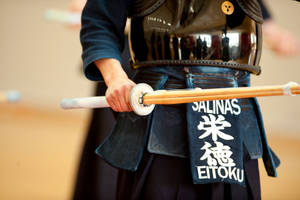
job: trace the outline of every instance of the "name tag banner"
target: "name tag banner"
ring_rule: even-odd
[[[204,184],[217,182],[234,183],[245,186],[245,178],[243,164],[243,150],[239,128],[240,124],[239,117],[241,113],[241,108],[237,99],[232,99],[228,100],[220,100],[196,102],[187,104],[187,117],[188,135],[190,155],[191,168],[194,184]]]

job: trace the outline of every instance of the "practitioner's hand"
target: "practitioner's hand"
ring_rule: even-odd
[[[263,30],[263,34],[265,43],[270,49],[279,55],[284,56],[292,56],[300,53],[300,47],[299,40],[291,33],[278,25],[271,19],[264,22],[263,27],[262,25]]]
[[[108,103],[114,111],[121,112],[127,112],[132,111],[132,109],[129,101],[130,93],[130,92],[132,88],[135,84],[134,82],[127,78],[117,78],[116,80],[112,81],[111,82],[106,91],[106,99]]]
[[[118,60],[111,58],[106,58],[95,61],[96,66],[97,66],[103,76],[103,77],[108,88],[106,92],[106,99],[108,103],[114,111],[121,112],[127,112],[132,111],[132,109],[129,100],[130,92],[135,83],[129,79],[127,75],[122,68],[120,63]]]

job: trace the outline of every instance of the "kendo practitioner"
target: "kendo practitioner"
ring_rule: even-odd
[[[74,188],[73,199],[104,199],[109,200],[115,199],[115,195],[117,179],[117,169],[105,163],[100,157],[95,154],[95,149],[110,133],[115,123],[115,119],[116,113],[113,114],[111,109],[95,109],[92,111],[90,123],[87,132],[82,152],[76,180],[76,183]],[[263,27],[263,35],[266,40],[273,43],[268,45],[279,55],[293,55],[297,50],[297,45],[298,43],[290,33],[278,26],[271,16],[267,9],[261,1],[259,1],[262,11],[264,22]],[[133,72],[129,65],[129,53],[127,37],[125,37],[123,51],[121,56],[122,58],[122,66],[130,78]],[[95,96],[101,96],[105,95],[106,87],[102,81],[96,83]],[[87,1],[75,1],[74,0],[76,8],[75,12],[81,12],[86,2]],[[279,44],[273,41],[277,41],[280,39],[289,43]],[[78,11],[78,2],[83,7]],[[280,33],[280,38],[278,38],[278,33]]]
[[[128,99],[131,88],[137,83],[147,83],[155,89],[215,88],[249,86],[250,74],[259,75],[261,70],[258,66],[261,52],[261,24],[263,20],[260,7],[256,0],[233,0],[229,1],[211,0],[89,0],[83,10],[81,37],[83,53],[84,72],[89,79],[99,81],[104,80],[107,86],[106,99],[114,111],[119,112],[117,123],[109,137],[97,148],[96,153],[113,166],[119,168],[117,195],[117,199],[260,199],[260,186],[257,159],[262,157],[268,174],[276,177],[276,168],[279,164],[279,160],[268,146],[259,107],[255,99],[240,99],[197,102],[183,105],[157,106],[150,116],[139,116],[133,113]],[[136,76],[130,80],[120,65],[124,38],[123,31],[127,16],[132,18],[130,40],[132,63]]]
[[[80,162],[79,164],[74,191],[72,199],[76,200],[87,199],[93,200],[96,199],[100,199],[111,200],[115,199],[115,193],[116,189],[118,169],[112,167],[103,161],[99,156],[95,154],[95,150],[98,145],[110,134],[115,124],[117,113],[112,111],[110,108],[104,108],[102,109],[94,109],[91,114],[90,124],[89,125],[81,154]],[[124,45],[124,49],[121,55],[122,66],[130,78],[134,72],[131,68],[129,64],[129,57],[130,59],[127,37],[125,37]],[[95,90],[95,96],[101,96],[105,95],[106,85],[102,82],[97,82]]]
[[[115,199],[115,193],[117,181],[117,176],[118,172],[117,169],[112,167],[103,161],[99,156],[95,154],[95,150],[98,145],[109,135],[115,125],[115,121],[117,113],[112,111],[110,108],[105,108],[101,109],[95,109],[92,111],[91,118],[84,144],[78,169],[76,182],[74,190],[73,199],[92,199],[100,199],[111,200]],[[129,52],[128,43],[126,42],[127,38],[125,38],[125,44],[124,50],[121,55],[121,57],[124,62],[121,66],[128,71],[126,71],[129,76],[133,73],[130,68],[128,60],[129,58]],[[101,83],[97,83],[95,90],[95,96],[101,96],[105,95],[106,88],[105,84]]]
[[[115,124],[117,113],[112,111],[110,108],[104,108],[102,109],[94,109],[91,114],[90,124],[89,124],[81,155],[80,161],[75,182],[73,195],[72,199],[76,200],[87,199],[93,200],[94,199],[100,199],[111,200],[115,199],[118,170],[103,161],[100,157],[95,154],[95,149],[111,132]],[[133,76],[134,70],[130,67],[129,60],[130,57],[128,43],[128,31],[126,27],[125,32],[124,47],[121,54],[122,66],[128,76],[129,77]],[[102,82],[97,82],[95,90],[95,96],[101,96],[105,95],[106,85]],[[130,25],[130,21],[128,21],[128,28]]]

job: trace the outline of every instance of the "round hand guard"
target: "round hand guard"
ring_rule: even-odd
[[[140,83],[138,84],[132,88],[130,95],[130,103],[134,112],[138,115],[143,116],[145,116],[151,113],[153,110],[155,106],[154,104],[148,105],[143,104],[143,97],[145,94],[153,92],[153,90],[151,86],[147,84],[143,83]]]

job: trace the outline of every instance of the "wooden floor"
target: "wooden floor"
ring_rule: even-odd
[[[88,119],[87,113],[80,114],[72,112],[55,110],[51,111],[33,109],[30,107],[18,104],[0,104],[0,200],[45,200],[50,199],[61,200],[70,199],[74,181],[78,159]],[[300,170],[300,140],[292,137],[286,137],[287,133],[268,133],[269,143],[281,158],[282,163],[278,171],[280,177],[276,178],[267,177],[262,165],[260,165],[261,169],[262,185],[262,195],[263,199],[300,199],[300,176],[298,170]]]

